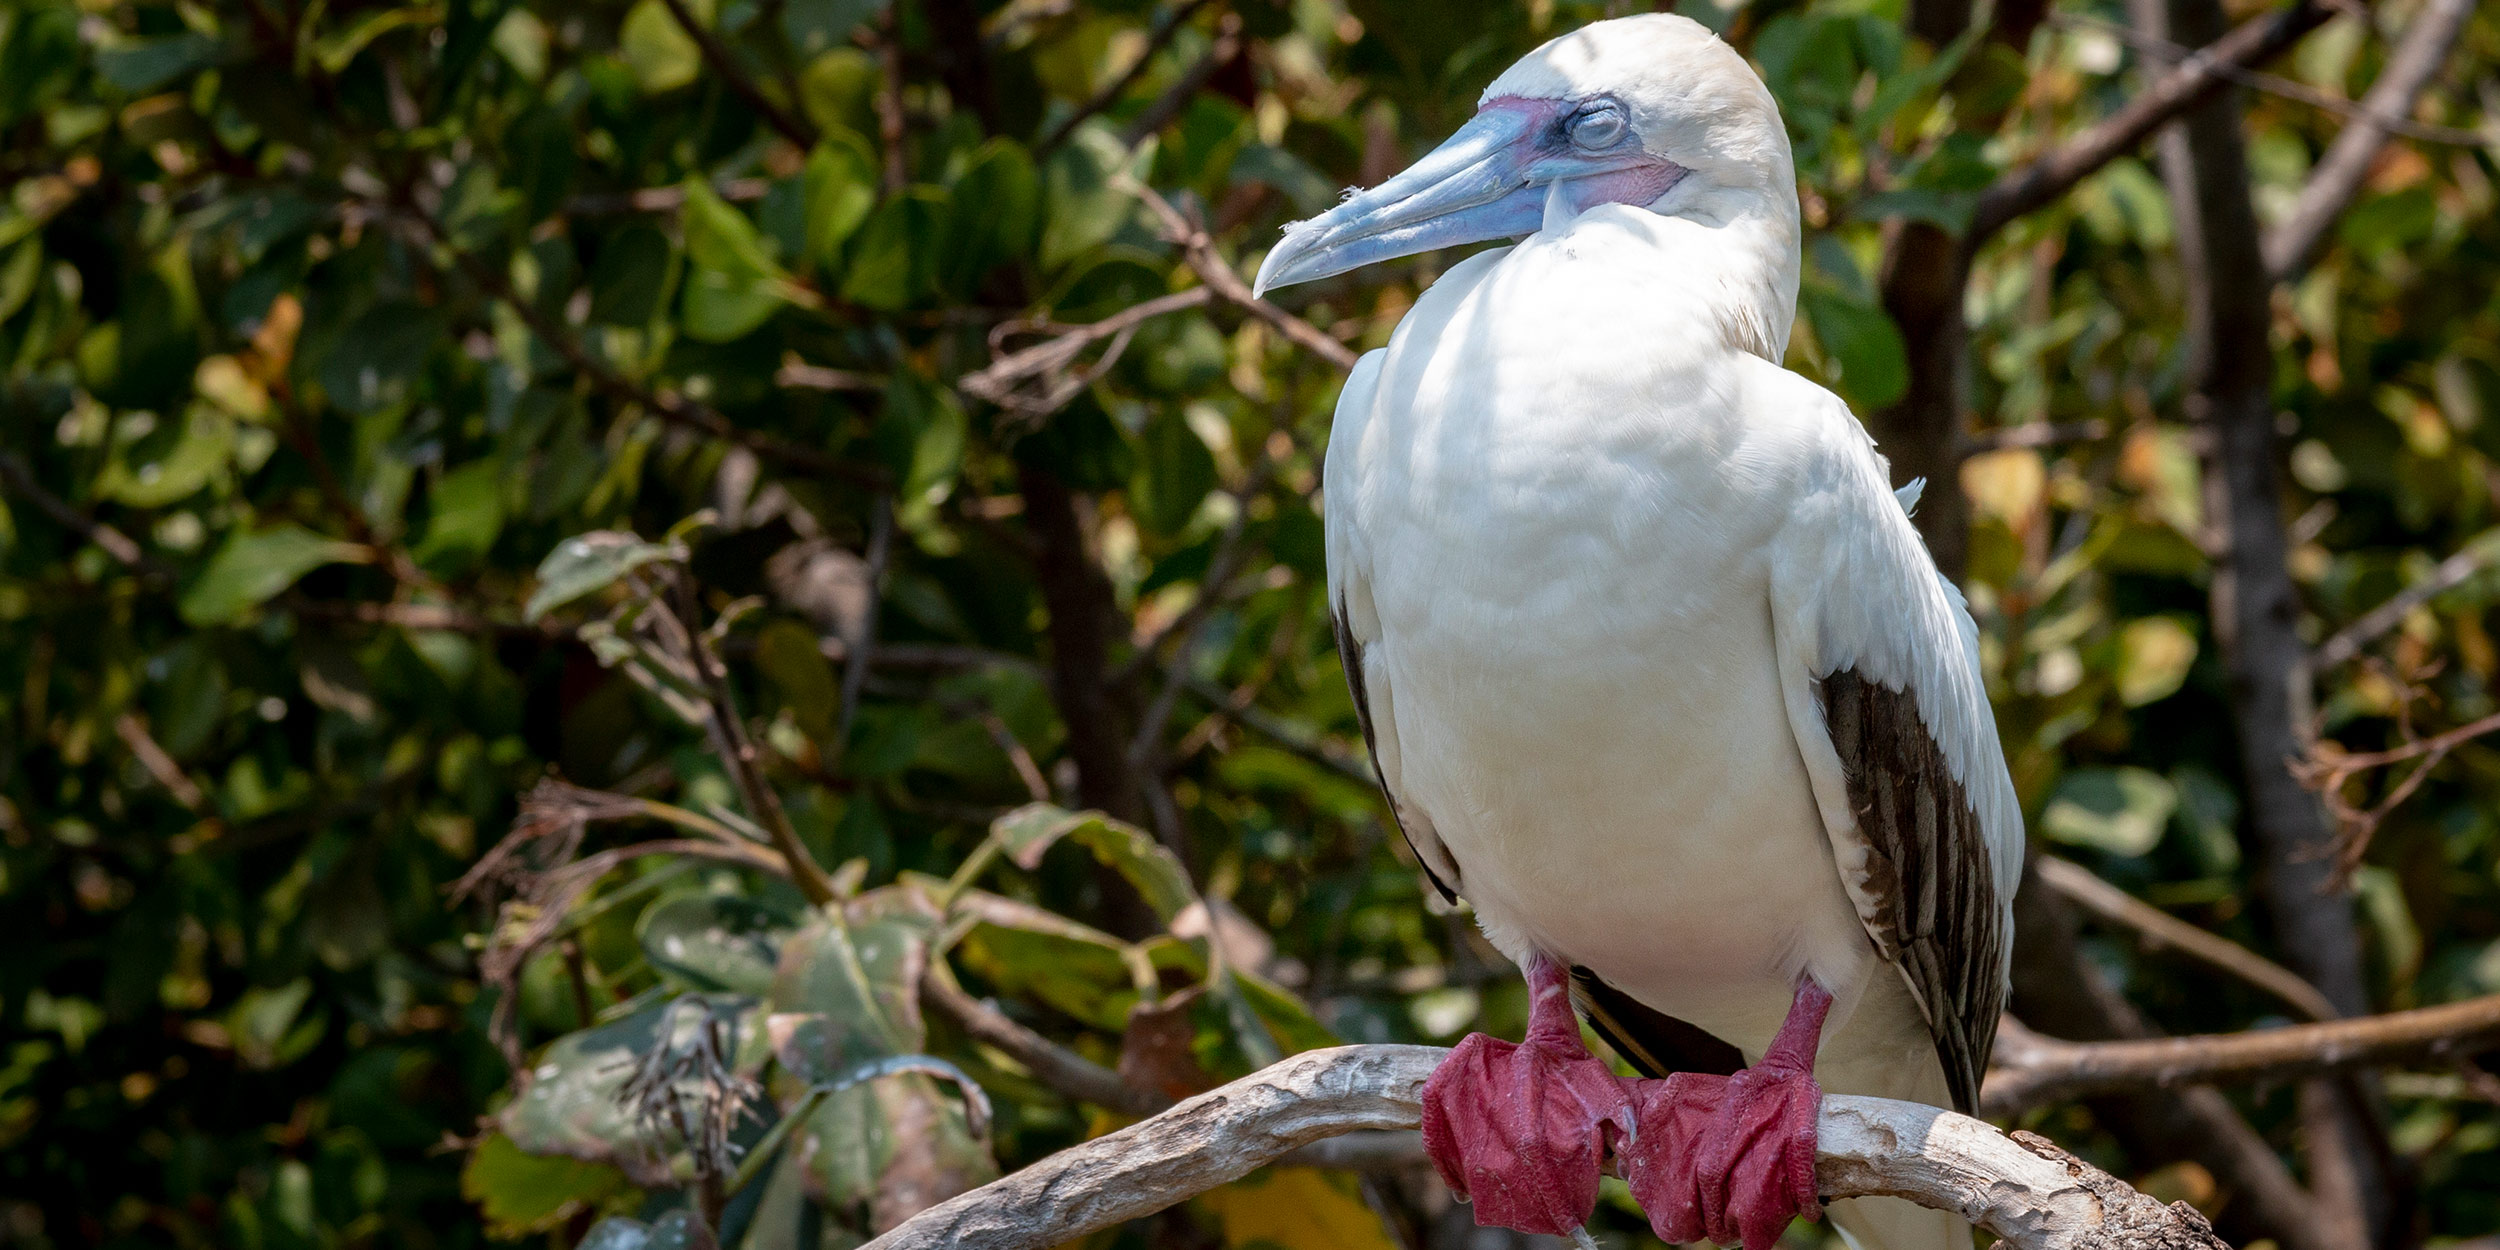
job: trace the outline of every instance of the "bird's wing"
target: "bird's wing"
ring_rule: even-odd
[[[1766,366],[1761,386],[1748,385],[1745,402],[1759,408],[1788,468],[1796,470],[1785,518],[1767,553],[1785,703],[1847,891],[1879,952],[1903,974],[1926,1017],[1955,1102],[1965,1112],[1974,1108],[2006,990],[2012,897],[2019,877],[2023,836],[2019,811],[1983,685],[1974,623],[1960,595],[1940,574],[1887,482],[1884,461],[1838,397],[1784,371]]]
[[[1341,392],[1332,426],[1323,479],[1327,582],[1334,635],[1357,714],[1377,774],[1395,818],[1430,882],[1446,902],[1456,903],[1464,882],[1426,816],[1402,799],[1399,743],[1393,714],[1394,700],[1380,650],[1382,630],[1371,592],[1369,548],[1360,527],[1350,466],[1367,431],[1384,350],[1374,350],[1359,358]]]

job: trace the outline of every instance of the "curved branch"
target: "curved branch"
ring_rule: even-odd
[[[2136,931],[2149,945],[2169,947],[2269,992],[2314,1021],[2332,1020],[2339,1015],[2322,993],[2290,970],[2246,948],[2152,906],[2076,864],[2050,856],[2040,856],[2036,869],[2041,880],[2094,915]]]
[[[2035,1037],[2002,1047],[1982,1092],[1983,1111],[1997,1115],[2095,1093],[2204,1084],[2230,1079],[2301,1077],[2353,1067],[2424,1058],[2454,1058],[2500,1043],[2500,994],[2435,1007],[2242,1033],[2079,1044]],[[2008,1043],[2024,1037],[2009,1032]]]
[[[2286,8],[2243,24],[2164,73],[2117,112],[2027,166],[2001,176],[1981,193],[1964,244],[1973,250],[2012,220],[2047,204],[2110,161],[2130,151],[2154,131],[2229,84],[2228,70],[2256,65],[2273,58],[2334,15],[2334,10],[2310,0],[2296,0]]]
[[[1448,1051],[1424,1046],[1372,1045],[1309,1051],[1183,1103],[1149,1120],[1061,1152],[1007,1177],[933,1207],[869,1243],[869,1250],[1030,1250],[1063,1242],[1164,1208],[1224,1184],[1313,1142],[1349,1133],[1408,1128],[1417,1124],[1421,1087]],[[2128,1247],[2222,1250],[2205,1219],[2183,1203],[2165,1207],[2036,1137],[2004,1134],[1973,1118],[1916,1104],[1835,1094],[1824,1099],[1818,1177],[1826,1197],[1896,1196],[1962,1215],[2020,1250],[2113,1250]]]
[[[2321,252],[2333,224],[2353,202],[2377,156],[2391,134],[2405,131],[2418,98],[2442,67],[2476,5],[2473,0],[2431,0],[2414,19],[2351,120],[2320,159],[2289,216],[2262,240],[2267,267],[2276,283],[2298,279]]]

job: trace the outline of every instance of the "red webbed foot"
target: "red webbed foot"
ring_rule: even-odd
[[[1707,1239],[1723,1245],[1741,1242],[1746,1250],[1771,1250],[1794,1215],[1820,1216],[1815,1163],[1821,1088],[1812,1075],[1812,1062],[1831,996],[1810,981],[1803,983],[1779,1036],[1760,1062],[1729,1077],[1682,1073],[1660,1080],[1634,1082],[1636,1138],[1617,1147],[1625,1178],[1659,1237],[1673,1244]]]
[[[1566,973],[1555,962],[1539,957],[1528,970],[1532,998],[1531,1019],[1525,1042],[1516,1045],[1475,1033],[1467,1037],[1427,1082],[1421,1099],[1424,1146],[1441,1176],[1456,1194],[1472,1201],[1476,1223],[1552,1235],[1568,1234],[1587,1222],[1598,1194],[1600,1167],[1611,1137],[1623,1135],[1631,1120],[1631,1105],[1623,1083],[1584,1048],[1569,1000]]]

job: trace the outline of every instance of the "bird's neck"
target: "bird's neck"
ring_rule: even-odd
[[[1687,263],[1696,287],[1729,337],[1730,345],[1780,364],[1794,323],[1800,276],[1801,244],[1800,214],[1792,181],[1766,182],[1762,185],[1709,183],[1672,192],[1651,209],[1663,217],[1666,238]]]

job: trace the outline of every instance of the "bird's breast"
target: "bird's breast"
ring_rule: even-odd
[[[1866,942],[1840,886],[1783,703],[1763,548],[1782,513],[1775,489],[1748,461],[1745,425],[1711,351],[1669,343],[1626,356],[1628,342],[1668,328],[1623,314],[1606,334],[1622,351],[1595,350],[1587,334],[1558,331],[1551,292],[1502,298],[1497,273],[1440,307],[1421,302],[1392,342],[1349,474],[1380,631],[1377,658],[1393,691],[1404,800],[1428,814],[1489,934],[1515,956],[1532,946],[1585,963],[1641,998],[1747,1045],[1777,1026],[1795,976],[1811,963],[1854,980]]]

